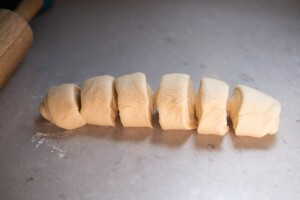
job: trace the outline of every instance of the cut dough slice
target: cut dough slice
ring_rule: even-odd
[[[120,118],[122,123],[124,127],[152,127],[151,121],[153,109],[153,91],[147,83],[145,74],[139,72],[131,74],[122,76],[116,79],[116,89],[118,97],[118,107],[120,114]]]
[[[88,124],[106,126],[115,126],[115,121],[117,114],[116,95],[114,83],[114,77],[106,75],[102,76],[99,76],[86,80],[83,84],[81,88],[81,114]]]
[[[79,112],[80,108],[80,90],[78,86],[74,84],[63,84],[49,89],[40,107],[40,112],[43,117],[59,127],[66,129],[73,129],[78,128],[86,124],[85,119],[81,116]]]
[[[156,103],[159,115],[159,121],[162,129],[165,130],[188,130],[196,128],[195,109],[194,103],[195,99],[194,92],[191,79],[189,75],[185,74],[174,73],[165,75],[161,78],[160,84],[156,96]]]
[[[228,105],[230,117],[233,123],[233,127],[237,136],[243,136],[262,137],[268,134],[275,134],[278,130],[281,107],[280,103],[276,100],[268,95],[262,92],[252,88],[242,85],[237,85],[234,90],[233,95],[230,99]]]
[[[196,112],[198,119],[198,127],[197,132],[201,134],[208,134],[225,135],[229,129],[227,125],[227,103],[229,90],[229,86],[225,82],[218,80],[210,78],[203,78],[200,82],[198,93],[196,99]]]

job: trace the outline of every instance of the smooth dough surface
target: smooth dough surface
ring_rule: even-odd
[[[233,123],[234,130],[236,135],[241,136],[263,137],[267,134],[275,134],[278,130],[281,107],[280,103],[275,99],[268,95],[262,92],[244,85],[237,85],[234,90],[233,95],[230,99],[228,105],[230,117]]]
[[[106,126],[115,126],[115,121],[117,114],[116,95],[114,81],[114,77],[108,75],[104,75],[95,77],[89,79],[84,82],[81,88],[81,110],[80,112],[82,116],[88,124]]]
[[[229,86],[225,82],[218,80],[210,78],[203,78],[200,82],[200,84],[196,98],[196,112],[198,119],[198,125],[197,132],[201,134],[208,134],[225,135],[229,129],[227,125],[227,103],[229,90]]]
[[[197,122],[195,116],[195,107],[194,103],[195,101],[195,97],[191,79],[189,75],[185,74],[174,73],[165,75],[161,79],[160,84],[158,90],[156,94],[156,102],[157,108],[159,115],[159,122],[163,130],[188,130],[196,128]]]
[[[131,74],[122,76],[116,79],[116,89],[118,97],[118,107],[122,124],[125,127],[152,127],[152,121],[151,123],[153,108],[153,91],[147,83],[146,76],[142,73],[139,72]]]
[[[81,106],[79,105],[80,99],[80,90],[78,86],[74,84],[63,84],[49,89],[40,107],[40,112],[42,116],[46,119],[50,121],[57,126],[66,129],[73,129],[78,128],[86,124],[85,119],[81,116],[79,111]]]

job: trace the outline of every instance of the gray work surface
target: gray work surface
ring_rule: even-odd
[[[300,195],[300,14],[300,1],[249,1],[158,1],[135,0],[129,1],[67,1],[57,0],[51,10],[41,14],[31,22],[35,37],[33,45],[23,62],[0,93],[0,200],[43,200],[66,199],[70,200],[87,199],[173,199],[299,199]],[[159,126],[157,114],[154,114],[154,129],[132,128],[123,128],[119,121],[116,128],[87,126],[71,131],[63,131],[40,117],[38,108],[43,96],[49,87],[67,82],[82,83],[85,79],[98,75],[109,74],[116,77],[138,71],[144,72],[152,88],[156,89],[162,75],[175,72],[189,73],[196,91],[201,77],[212,77],[226,81],[231,87],[231,92],[236,84],[245,84],[259,89],[279,100],[282,105],[280,126],[278,135],[261,138],[236,137],[232,130],[225,137],[198,135],[195,130],[189,131],[162,131]],[[51,138],[44,135],[56,135]]]

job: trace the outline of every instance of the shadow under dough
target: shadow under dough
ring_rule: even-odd
[[[259,138],[244,136],[236,136],[234,132],[232,131],[231,130],[229,134],[231,138],[231,139],[233,142],[234,147],[237,149],[262,149],[266,150],[272,148],[276,142],[276,135],[267,135],[263,137]]]
[[[116,122],[115,132],[114,133],[112,139],[118,141],[128,141],[137,142],[144,141],[151,133],[152,135],[153,129],[151,128],[142,128],[136,127],[138,128],[124,127],[122,126],[121,121],[119,117],[117,117]]]
[[[198,149],[216,150],[220,150],[221,148],[221,144],[223,140],[224,136],[214,135],[213,135],[195,134],[195,144]]]
[[[236,136],[235,134],[231,120],[228,119],[228,125],[230,129],[228,134],[230,135],[232,141],[235,148],[238,149],[259,149],[266,150],[272,148],[276,142],[276,134],[272,135],[269,134],[263,137],[259,138],[255,137],[241,136]]]
[[[63,138],[64,138],[70,135],[68,130],[65,130],[56,126],[49,121],[46,120],[40,116],[35,120],[35,129],[36,133],[41,133],[43,137]]]
[[[157,129],[153,132],[152,137],[152,143],[155,145],[164,145],[170,147],[178,147],[184,144],[185,142],[190,136],[193,132],[194,131],[188,130],[167,130],[169,131],[157,130]]]
[[[154,145],[163,145],[174,148],[178,147],[184,144],[191,134],[195,134],[195,141],[196,147],[200,149],[219,150],[224,137],[215,135],[207,135],[197,134],[195,130],[169,130],[165,131],[160,128],[158,113],[156,112],[152,115],[153,128],[127,128],[123,127],[119,117],[116,118],[116,127],[106,127],[102,126],[86,125],[77,129],[71,130],[65,130],[56,126],[50,122],[39,116],[35,121],[35,125],[36,133],[41,132],[43,137],[58,138],[68,138],[76,136],[85,136],[97,138],[105,138],[117,141],[121,141],[140,142],[145,140],[148,136],[152,134],[152,138],[151,140]],[[232,124],[230,120],[228,120],[228,125],[230,129],[228,134],[229,134],[235,148],[238,149],[268,149],[273,147],[276,142],[276,135],[267,135],[261,138],[248,137],[244,136],[236,136],[234,132]]]
[[[84,136],[98,138],[102,138],[107,137],[114,134],[115,130],[115,127],[109,126],[104,126],[86,125],[76,129],[70,130],[66,130],[58,127],[49,121],[46,120],[40,116],[39,118],[35,120],[35,131],[41,133],[43,137],[56,138],[68,138],[76,136]]]
[[[184,144],[186,140],[190,137],[190,135],[194,133],[194,130],[162,130],[159,124],[159,117],[158,112],[155,112],[152,117],[153,121],[153,126],[152,143],[156,145],[164,145],[170,147],[174,147],[172,148],[178,147]]]

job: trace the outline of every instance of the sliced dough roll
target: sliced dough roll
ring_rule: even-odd
[[[218,80],[210,78],[203,78],[200,82],[198,93],[196,99],[196,112],[198,119],[198,127],[197,132],[201,134],[208,134],[225,135],[229,129],[227,125],[227,102],[229,90],[229,86],[225,82]]]
[[[46,119],[50,121],[57,126],[66,129],[74,129],[85,125],[86,123],[85,119],[81,116],[79,111],[80,109],[80,90],[78,86],[74,84],[63,84],[52,88],[48,90],[47,94],[44,98],[43,102],[40,106],[40,112],[42,116]]]
[[[118,107],[121,121],[124,127],[152,127],[151,121],[153,109],[153,91],[147,83],[145,74],[139,72],[131,74],[122,76],[116,79],[116,89],[118,97]]]
[[[81,114],[88,124],[106,126],[115,126],[115,121],[117,114],[116,95],[114,83],[114,77],[106,75],[103,76],[99,76],[95,77],[89,79],[84,82],[81,88]]]
[[[174,73],[165,75],[161,78],[160,84],[156,96],[156,103],[159,115],[159,121],[162,129],[165,130],[188,130],[196,128],[197,123],[195,117],[194,97],[194,92],[191,79],[189,75],[185,74]]]
[[[233,127],[237,136],[243,136],[262,137],[268,134],[275,134],[278,130],[281,107],[280,103],[276,100],[270,96],[262,92],[252,88],[242,85],[237,85],[234,90],[233,95],[230,99],[228,105],[230,117],[233,123]]]

